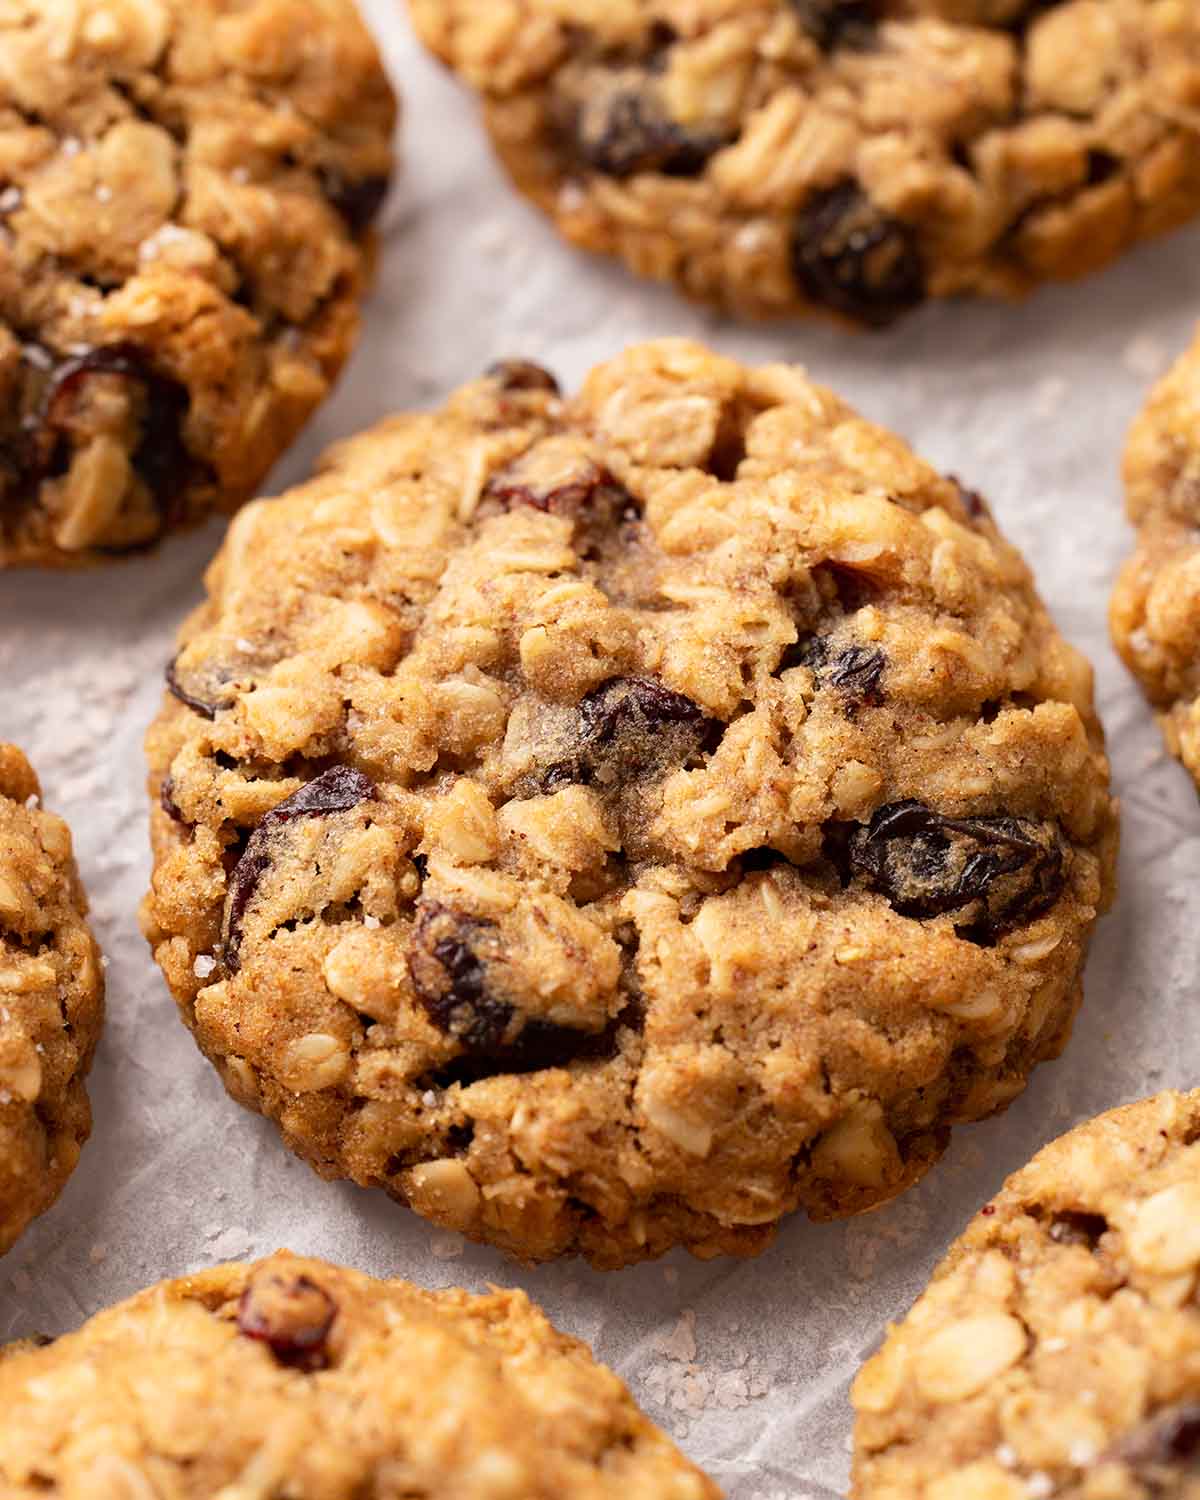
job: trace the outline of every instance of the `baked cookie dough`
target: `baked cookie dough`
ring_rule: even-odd
[[[610,1267],[684,1245],[701,1255],[756,1253],[792,1208],[823,1218],[870,1208],[920,1178],[945,1147],[950,1125],[1001,1110],[1068,1037],[1093,920],[1112,894],[1116,818],[1086,664],[1059,636],[983,502],[789,366],[749,370],[682,340],[639,346],[593,371],[572,401],[543,369],[512,361],[456,393],[440,412],[400,416],[332,450],[312,482],[243,512],[208,575],[209,600],[184,625],[163,711],[149,734],[155,866],[143,924],[185,1019],[236,1099],[278,1120],[287,1142],[324,1174],[382,1187],[432,1220],[533,1260],[575,1252]]]
[[[0,1362],[0,1488],[11,1499],[53,1492],[85,1500],[157,1495],[183,1500],[283,1495],[310,1500],[410,1500],[551,1500],[566,1495],[587,1500],[719,1500],[719,1492],[639,1411],[623,1384],[578,1342],[557,1332],[519,1290],[474,1297],[458,1290],[431,1292],[282,1252],[252,1265],[228,1265],[155,1286],[89,1320],[79,1331],[38,1350],[25,1349]]]
[[[387,186],[394,107],[380,59],[350,0],[76,0],[11,0],[0,13],[0,564],[64,565],[135,549],[249,497],[328,391],[354,341],[372,244],[370,226]]]
[[[1193,1500],[1200,1495],[1200,1314],[1195,1297],[1200,1245],[1200,1100],[1200,1092],[1169,1093],[1101,1115],[1047,1146],[976,1216],[936,1272],[929,1288],[860,1373],[852,1391],[857,1417],[852,1500]]]
[[[1125,456],[1128,515],[1138,530],[1137,550],[1123,568],[1113,594],[1110,617],[1116,647],[1155,708],[1169,749],[1200,784],[1200,397],[1200,336],[1155,388],[1131,432]]]
[[[92,1124],[84,1082],[102,1025],[104,983],[99,953],[85,920],[86,901],[74,862],[70,832],[63,820],[41,808],[39,783],[25,756],[14,746],[0,742],[0,1254],[8,1250],[31,1220],[53,1204],[74,1168]]]
[[[1200,8],[1181,0],[577,0],[409,0],[425,43],[481,95],[492,144],[517,184],[576,246],[616,256],[640,274],[675,283],[687,294],[747,315],[826,312],[868,326],[884,326],[933,295],[1020,295],[1042,281],[1078,277],[1107,263],[1136,241],[1176,226],[1200,211]]]

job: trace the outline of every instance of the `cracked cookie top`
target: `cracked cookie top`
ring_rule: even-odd
[[[552,1500],[565,1494],[585,1500],[717,1500],[718,1491],[641,1413],[616,1375],[594,1361],[584,1345],[557,1332],[519,1290],[474,1297],[457,1290],[434,1292],[281,1252],[255,1264],[223,1266],[151,1288],[89,1320],[80,1330],[38,1350],[25,1346],[0,1361],[0,1483],[13,1499],[55,1491],[88,1500],[155,1493],[183,1500],[286,1493],[310,1500],[409,1500]]]
[[[1111,603],[1110,618],[1115,645],[1156,709],[1168,747],[1200,784],[1200,533],[1200,336],[1154,389],[1130,433],[1124,464],[1129,518],[1138,529],[1137,549],[1120,574]]]
[[[376,48],[347,0],[4,0],[0,19],[0,565],[92,560],[154,543],[163,533],[248,499],[324,395],[353,343],[371,244],[370,225],[387,187],[394,106]]]
[[[1200,10],[1182,0],[610,0],[492,0],[409,0],[424,41],[482,96],[492,142],[517,184],[578,246],[621,257],[637,273],[676,283],[689,295],[753,315],[821,311],[868,327],[888,324],[930,296],[1020,294],[1042,281],[1080,276],[1108,262],[1134,241],[1173,227],[1200,210]]]
[[[104,985],[99,953],[85,920],[86,902],[73,857],[70,832],[63,820],[41,808],[39,783],[23,754],[14,746],[0,743],[0,1253],[7,1251],[30,1221],[53,1204],[74,1168],[90,1131],[91,1117],[84,1081],[101,1028]]]
[[[1111,896],[1116,821],[1086,663],[1060,638],[981,500],[791,367],[747,369],[682,340],[640,346],[592,372],[573,401],[538,367],[511,361],[456,393],[438,413],[400,416],[334,449],[312,482],[240,515],[208,576],[209,601],[184,625],[163,711],[149,734],[155,867],[144,925],[185,1018],[237,1099],[277,1119],[289,1144],[325,1173],[383,1187],[433,1220],[535,1260],[576,1251],[607,1267],[686,1244],[699,1254],[756,1252],[789,1209],[844,1215],[883,1200],[920,1176],[943,1149],[950,1124],[1001,1109],[1068,1034],[1092,921]]]
[[[1169,1093],[1101,1115],[1046,1147],[982,1210],[951,1249],[923,1296],[859,1374],[852,1393],[857,1414],[854,1500],[1027,1500],[1031,1495],[1069,1500],[1195,1500],[1200,1493],[1200,1315],[1195,1298],[1200,1253],[1200,1093]]]

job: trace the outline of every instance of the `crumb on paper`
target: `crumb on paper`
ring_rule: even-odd
[[[460,1257],[464,1254],[465,1243],[461,1236],[449,1231],[444,1231],[432,1235],[429,1242],[430,1254],[439,1261],[444,1261]]]
[[[108,1252],[107,1246],[102,1243],[94,1243],[89,1250],[89,1260],[92,1265],[99,1265],[107,1258]]]

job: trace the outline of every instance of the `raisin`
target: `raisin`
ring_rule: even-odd
[[[496,941],[494,924],[455,911],[436,901],[421,902],[414,928],[409,964],[415,992],[432,1023],[445,1033],[452,1035],[471,1053],[492,1053],[509,1038],[516,1007],[489,992],[487,964],[480,951]]]
[[[308,1276],[260,1270],[248,1282],[238,1302],[237,1325],[242,1336],[266,1343],[277,1361],[287,1367],[310,1373],[328,1366],[328,1337],[337,1313],[336,1305],[328,1293]]]
[[[327,200],[343,220],[353,237],[360,238],[367,232],[377,217],[388,192],[389,178],[385,175],[369,176],[356,181],[347,178],[335,168],[321,168],[318,173],[321,189]]]
[[[1077,1211],[1065,1211],[1054,1214],[1048,1231],[1050,1239],[1061,1245],[1082,1246],[1090,1250],[1095,1250],[1101,1237],[1108,1229],[1107,1220],[1101,1215]]]
[[[811,670],[819,688],[835,687],[853,703],[879,707],[885,700],[881,682],[887,664],[886,656],[881,649],[854,645],[832,652],[826,637],[812,636],[785,649],[778,672],[802,665]]]
[[[540,790],[552,790],[568,784],[618,785],[648,774],[662,774],[695,759],[700,753],[715,748],[724,725],[707,715],[694,701],[650,678],[612,678],[584,697],[578,707],[578,749],[572,755],[546,768],[540,776]]]
[[[990,517],[990,510],[982,494],[976,490],[963,485],[956,477],[950,475],[950,480],[955,486],[958,492],[960,500],[970,519],[976,521]]]
[[[1200,1401],[1183,1401],[1162,1410],[1148,1419],[1112,1446],[1103,1456],[1104,1461],[1125,1463],[1152,1484],[1152,1493],[1159,1493],[1155,1480],[1167,1481],[1181,1474],[1200,1474]]]
[[[240,685],[250,685],[257,674],[273,664],[278,658],[278,652],[270,642],[255,643],[239,639],[235,642],[226,640],[219,642],[199,661],[186,667],[180,665],[181,651],[169,662],[165,670],[166,686],[171,694],[194,712],[209,720],[214,720],[217,714],[236,705]]]
[[[130,460],[161,512],[164,526],[176,517],[172,496],[184,488],[195,467],[184,446],[182,431],[188,408],[187,388],[155,370],[142,350],[129,342],[97,347],[65,358],[38,344],[26,344],[21,351],[22,375],[0,438],[0,458],[8,477],[3,497],[9,506],[28,500],[42,480],[66,473],[71,459],[70,432],[74,400],[86,382],[99,375],[133,382],[141,388],[140,436]]]
[[[186,821],[181,810],[174,800],[174,778],[167,774],[160,785],[159,800],[162,809],[172,820],[182,824]]]
[[[178,655],[167,664],[164,675],[168,691],[179,701],[196,713],[209,720],[214,720],[217,712],[232,707],[237,697],[202,697],[183,686],[178,669]]]
[[[796,282],[807,299],[870,327],[883,328],[925,300],[925,273],[912,228],[877,208],[853,179],[844,179],[810,199],[797,217],[792,236],[791,259]]]
[[[789,0],[806,32],[823,51],[830,51],[839,46],[863,47],[870,44],[879,15],[879,0]]]
[[[722,132],[701,127],[685,126],[671,119],[650,88],[629,87],[609,90],[579,109],[574,128],[574,146],[581,161],[596,171],[615,178],[625,178],[641,172],[655,172],[668,176],[685,178],[699,176],[710,158],[728,139]]]
[[[555,395],[560,394],[560,387],[555,377],[551,373],[532,361],[516,358],[499,360],[489,366],[485,372],[486,377],[495,379],[504,391],[545,391]]]
[[[867,827],[856,829],[848,839],[849,869],[882,894],[900,915],[924,919],[973,908],[956,930],[961,938],[988,945],[1004,932],[1043,913],[1056,902],[1063,888],[1063,849],[1058,834],[1041,824],[1011,816],[950,818],[912,799],[878,808]]]
[[[486,495],[507,507],[523,504],[544,512],[573,516],[594,505],[608,510],[624,508],[630,501],[628,494],[605,470],[588,458],[576,454],[565,466],[561,459],[544,461],[554,451],[535,449],[494,475],[486,487]]]
[[[599,1032],[590,1032],[541,1021],[527,1021],[514,1042],[464,1054],[420,1081],[420,1087],[445,1090],[455,1085],[466,1086],[497,1075],[519,1076],[588,1061],[608,1061],[616,1055],[619,1031],[625,1028],[639,1033],[644,1027],[644,1009],[640,1001],[633,1000]]]
[[[239,951],[245,914],[264,875],[273,863],[273,843],[277,830],[297,818],[330,815],[349,810],[375,797],[375,787],[363,773],[346,766],[333,766],[303,786],[266,814],[250,837],[229,878],[223,931],[222,952],[225,968],[232,974],[240,967]]]

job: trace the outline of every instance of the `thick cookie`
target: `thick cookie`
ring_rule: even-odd
[[[155,868],[144,924],[185,1019],[237,1099],[279,1120],[288,1143],[323,1172],[382,1187],[436,1221],[534,1260],[576,1251],[607,1267],[685,1245],[702,1255],[757,1252],[789,1209],[839,1216],[879,1203],[918,1178],[944,1149],[950,1125],[1001,1109],[1068,1036],[1093,919],[1111,895],[1116,824],[1086,663],[1061,640],[983,503],[791,367],[748,370],[682,340],[640,346],[592,372],[577,400],[562,401],[545,371],[515,362],[457,393],[440,413],[399,417],[335,449],[314,481],[243,514],[208,576],[210,599],[184,627],[164,710],[149,735]]]
[[[1136,552],[1123,569],[1112,597],[1110,619],[1115,645],[1156,709],[1168,746],[1200,785],[1200,471],[1200,337],[1158,384],[1132,430],[1124,459],[1128,513],[1139,532]]]
[[[1184,0],[630,0],[604,4],[587,0],[409,0],[425,43],[481,94],[492,142],[514,180],[576,245],[618,256],[639,273],[678,284],[687,294],[751,315],[823,311],[866,325],[883,326],[931,296],[1023,293],[1042,281],[1090,273],[1139,239],[1173,228],[1200,210],[1200,8]]]
[[[1196,1500],[1200,1495],[1200,1313],[1195,1298],[1200,1249],[1200,1091],[1184,1095],[1171,1092],[1102,1115],[1053,1142],[1007,1182],[951,1249],[926,1292],[859,1375],[852,1394],[857,1413],[854,1500]]]
[[[94,1317],[77,1332],[41,1349],[19,1351],[0,1363],[0,1487],[11,1500],[53,1491],[86,1500],[168,1495],[177,1500],[288,1495],[310,1500],[551,1500],[562,1495],[588,1500],[719,1500],[719,1492],[640,1412],[622,1383],[578,1342],[557,1332],[519,1290],[474,1297],[457,1290],[434,1293],[282,1252],[251,1266],[230,1265],[158,1285]]]
[[[379,57],[350,0],[153,0],[11,0],[0,13],[0,565],[73,563],[151,544],[161,535],[248,499],[328,390],[354,341],[372,240],[369,226],[387,185],[394,107]]]
[[[0,743],[0,1254],[8,1250],[30,1221],[54,1202],[74,1168],[90,1131],[91,1117],[84,1082],[101,1028],[104,985],[99,953],[85,920],[86,902],[74,862],[70,832],[63,820],[41,808],[38,781],[23,754],[14,746]]]

